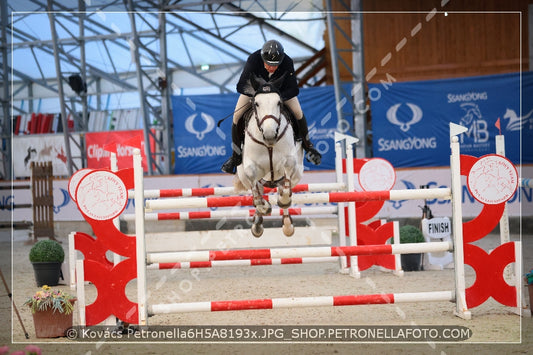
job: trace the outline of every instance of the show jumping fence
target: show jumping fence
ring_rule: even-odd
[[[247,196],[170,198],[163,200],[145,200],[141,157],[138,148],[134,153],[134,169],[117,172],[114,178],[107,172],[95,171],[89,180],[89,174],[79,182],[78,192],[94,185],[94,179],[102,176],[101,182],[115,179],[110,186],[119,186],[118,181],[122,181],[125,201],[128,189],[135,188],[135,239],[120,233],[112,220],[122,211],[95,211],[78,200],[80,210],[95,232],[97,240],[83,233],[77,233],[76,247],[84,254],[85,260],[77,260],[77,279],[81,324],[94,325],[113,315],[128,323],[147,325],[148,316],[165,313],[259,309],[267,309],[283,307],[311,307],[432,301],[451,301],[455,303],[455,315],[467,319],[471,318],[470,308],[476,307],[491,296],[499,302],[511,307],[518,307],[520,294],[520,242],[505,243],[489,254],[471,243],[482,238],[497,224],[505,206],[505,200],[501,199],[494,203],[483,202],[483,209],[479,216],[470,222],[462,223],[461,190],[461,175],[468,175],[476,165],[488,161],[467,156],[460,156],[457,134],[464,132],[450,125],[451,148],[451,187],[442,189],[427,189],[355,192],[351,191],[293,195],[293,203],[338,203],[339,212],[343,203],[348,203],[348,209],[355,211],[355,202],[401,199],[417,199],[446,198],[452,200],[453,242],[442,242],[403,244],[356,245],[332,247],[278,248],[247,250],[223,250],[146,253],[145,223],[145,209],[189,208],[243,205],[251,205],[251,198]],[[339,258],[372,255],[394,255],[438,251],[453,251],[455,286],[453,290],[426,292],[284,298],[160,304],[148,304],[146,278],[147,264],[160,265],[170,264],[192,267],[196,263],[214,264],[220,262],[249,262],[253,260],[263,260],[267,263],[277,260],[300,258]],[[514,287],[494,279],[492,271],[486,269],[485,265],[491,265],[491,270],[503,270],[508,263],[515,263],[515,279]],[[84,280],[92,281],[99,291],[97,301],[85,307],[83,288]],[[125,285],[133,278],[137,278],[137,303],[130,302],[125,295]],[[476,283],[465,289],[465,262],[475,270]],[[126,258],[114,266],[104,258],[108,249],[122,255]],[[356,239],[355,226],[348,237]],[[269,196],[270,203],[275,203],[276,197]],[[514,184],[509,189],[515,188],[518,183],[516,178]],[[347,156],[347,164],[354,160]],[[469,183],[474,183],[475,179],[471,177]],[[343,220],[338,229],[345,226]],[[355,225],[356,220],[347,222]],[[116,197],[123,193],[118,191]]]

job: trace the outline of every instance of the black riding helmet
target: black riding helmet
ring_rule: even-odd
[[[282,61],[284,57],[284,51],[283,47],[279,41],[273,40],[268,40],[263,46],[261,50],[261,57],[265,63],[271,66],[279,66]]]

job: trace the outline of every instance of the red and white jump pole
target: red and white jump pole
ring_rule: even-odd
[[[219,196],[226,195],[235,195],[236,193],[233,187],[211,187],[207,188],[193,188],[171,189],[155,189],[145,190],[144,193],[145,198],[160,198],[183,197]],[[292,187],[292,191],[296,193],[301,192],[314,192],[333,191],[344,190],[345,187],[343,183],[311,183],[309,184],[299,184]],[[278,188],[269,188],[265,187],[264,192],[267,193],[276,192]],[[135,191],[131,190],[128,193],[128,198],[132,199],[135,195]]]
[[[238,310],[267,309],[303,307],[346,306],[380,304],[390,304],[401,303],[424,302],[447,301],[453,302],[454,296],[453,291],[437,291],[433,292],[399,293],[356,295],[305,297],[275,298],[267,299],[243,300],[220,301],[208,302],[177,303],[169,304],[156,304],[148,306],[148,313],[150,316],[158,314],[193,312],[238,311]]]
[[[145,220],[155,221],[168,220],[181,220],[204,219],[235,218],[234,217],[244,218],[251,217],[255,214],[255,209],[230,209],[232,210],[201,211],[179,212],[157,213],[145,213]],[[291,208],[288,209],[291,216],[302,215],[313,215],[336,214],[338,210],[337,206],[326,206],[322,207],[313,207]],[[273,209],[269,216],[283,216],[283,209]],[[135,215],[133,214],[123,215],[122,219],[126,221],[131,221],[135,220]]]
[[[382,191],[364,191],[342,192],[331,192],[307,194],[304,193],[292,195],[292,204],[328,203],[349,202],[357,202],[381,200],[397,200],[444,199],[451,199],[451,190],[448,188],[436,188],[432,189],[413,189]],[[146,210],[152,210],[187,208],[203,208],[222,207],[245,206],[253,206],[253,196],[249,195],[243,196],[207,197],[194,197],[174,199],[150,200],[146,201]],[[265,198],[272,204],[277,204],[277,196],[273,195],[265,195]]]
[[[231,266],[250,266],[273,265],[305,264],[317,263],[334,262],[339,260],[339,257],[329,256],[331,257],[314,257],[292,258],[270,259],[249,259],[227,260],[202,261],[196,262],[183,262],[161,263],[156,263],[147,265],[147,269],[155,269],[159,270],[170,269],[181,269],[204,268]]]
[[[146,261],[148,264],[155,263],[167,263],[184,261],[189,262],[196,262],[222,260],[261,259],[272,259],[314,257],[331,257],[363,255],[379,255],[402,254],[422,253],[448,251],[453,251],[453,246],[451,242],[431,242],[429,243],[387,244],[379,245],[371,245],[327,247],[274,248],[262,249],[232,250],[198,251],[167,252],[157,253],[150,253],[146,255]]]

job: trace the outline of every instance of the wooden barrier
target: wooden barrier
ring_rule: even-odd
[[[52,162],[46,162],[42,163],[38,162],[31,162],[31,167],[32,173],[31,184],[33,207],[33,238],[36,240],[41,237],[47,237],[55,240],[54,235],[53,196],[53,173]]]

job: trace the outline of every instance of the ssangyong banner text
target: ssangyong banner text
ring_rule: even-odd
[[[533,163],[533,150],[530,146],[533,136],[533,101],[526,99],[533,97],[533,72],[509,74],[413,82],[390,82],[386,84],[369,84],[369,95],[371,106],[374,156],[389,160],[396,167],[415,167],[448,166],[450,153],[449,122],[465,126],[469,130],[460,136],[461,153],[479,157],[483,155],[495,153],[495,136],[501,133],[505,138],[505,154],[514,164]]]

